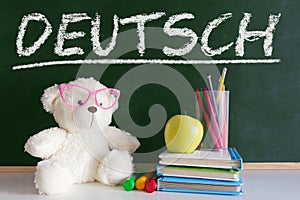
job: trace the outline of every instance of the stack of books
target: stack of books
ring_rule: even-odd
[[[181,192],[215,194],[238,195],[242,195],[242,187],[243,183],[239,175],[242,168],[242,159],[241,157],[235,148],[229,148],[225,150],[197,150],[190,154],[169,153],[167,150],[159,155],[160,161],[157,167],[158,183],[158,191]]]

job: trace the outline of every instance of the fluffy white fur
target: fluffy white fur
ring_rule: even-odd
[[[103,110],[97,107],[94,101],[94,98],[90,98],[86,105],[76,109],[66,106],[60,97],[58,84],[49,88],[46,89],[41,99],[45,110],[52,113],[59,127],[55,127],[44,130],[36,134],[29,138],[25,145],[25,151],[27,151],[30,155],[44,159],[37,164],[35,176],[35,185],[40,194],[58,194],[67,191],[73,184],[78,183],[92,182],[96,180],[108,185],[117,185],[132,174],[133,170],[132,156],[129,154],[134,152],[140,145],[139,141],[133,136],[115,127],[110,127],[111,120],[113,112],[117,109],[118,105],[117,103],[114,108],[107,110]],[[106,87],[92,78],[80,78],[71,83],[83,86],[93,91],[99,89]],[[91,106],[95,106],[99,109],[93,114],[87,110]]]

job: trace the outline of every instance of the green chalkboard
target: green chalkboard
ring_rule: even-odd
[[[209,72],[213,77],[213,84],[217,84],[220,72],[225,65],[228,69],[225,84],[230,93],[229,145],[237,148],[245,161],[266,162],[300,161],[299,128],[300,119],[299,42],[300,33],[299,24],[299,1],[295,0],[230,1],[214,0],[192,0],[170,1],[162,0],[142,1],[134,0],[125,2],[120,0],[82,1],[35,0],[25,1],[10,0],[1,2],[0,56],[1,112],[0,150],[1,154],[0,165],[35,165],[38,160],[25,153],[23,146],[28,138],[39,131],[57,125],[52,116],[44,111],[40,99],[44,89],[55,84],[65,83],[80,77],[92,76],[106,85],[120,89],[121,94],[119,110],[114,114],[113,124],[128,131],[139,138],[142,145],[137,152],[138,156],[150,154],[164,148],[163,130],[165,122],[173,115],[186,112],[193,116],[197,114],[193,90],[205,86],[207,81],[205,75]],[[100,46],[96,41],[100,41],[103,50],[111,44],[111,50],[103,53],[94,51]],[[115,41],[112,37],[114,30],[117,35]]]

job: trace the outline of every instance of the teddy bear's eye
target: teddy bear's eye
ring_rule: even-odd
[[[83,105],[83,104],[82,100],[78,100],[77,104],[78,102],[78,105]]]
[[[101,102],[98,104],[101,106],[104,104]]]

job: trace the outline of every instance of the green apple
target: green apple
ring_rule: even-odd
[[[198,120],[194,118],[187,115],[176,115],[171,118],[167,122],[165,127],[164,134],[165,141],[167,148],[170,152],[179,153],[192,153],[199,145],[202,139],[203,135],[203,127],[202,123]]]

